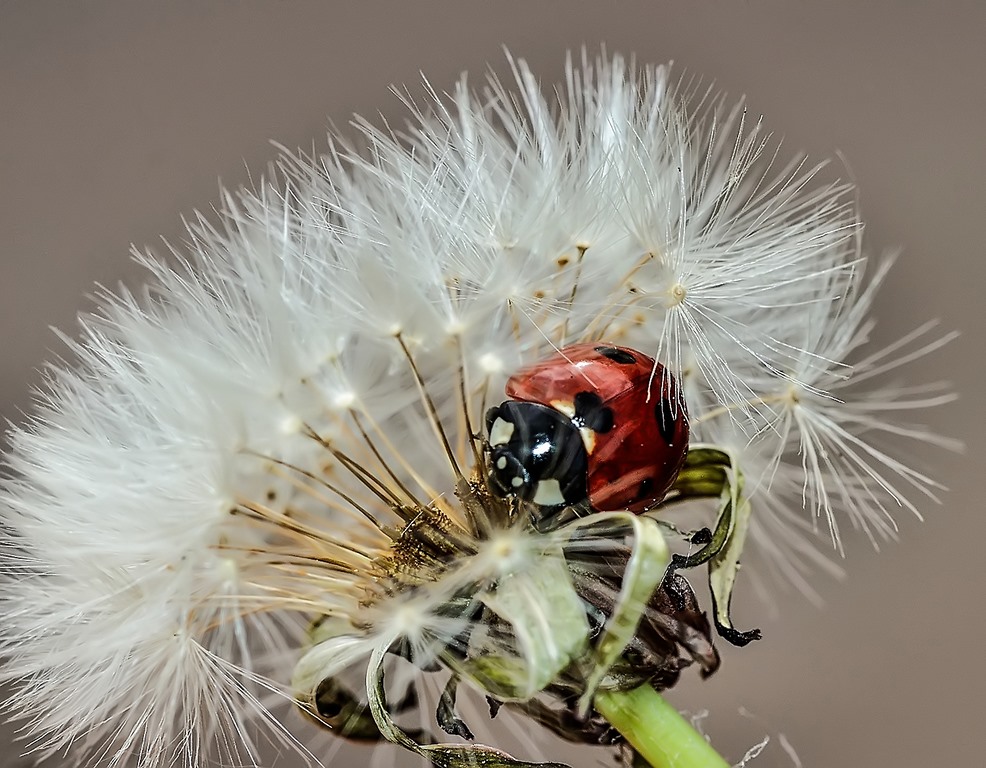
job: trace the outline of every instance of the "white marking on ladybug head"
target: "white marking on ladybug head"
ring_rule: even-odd
[[[514,432],[515,425],[501,418],[497,418],[494,422],[490,429],[490,433],[489,444],[494,447],[508,443]]]
[[[537,485],[537,489],[532,501],[536,504],[543,506],[555,506],[564,504],[565,500],[561,490],[559,481],[556,479],[543,479]]]
[[[551,407],[569,417],[570,419],[575,417],[576,413],[575,406],[573,401],[553,400],[550,403]]]
[[[587,454],[591,455],[595,447],[596,437],[596,433],[593,429],[583,426],[578,429],[586,450]]]

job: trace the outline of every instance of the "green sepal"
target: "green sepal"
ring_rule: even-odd
[[[585,523],[593,525],[609,520],[624,522],[633,532],[633,544],[631,554],[623,574],[620,594],[615,604],[615,610],[607,621],[600,637],[588,658],[588,671],[584,690],[578,702],[578,711],[583,717],[587,714],[598,688],[631,641],[653,595],[661,583],[670,562],[670,553],[658,524],[652,519],[627,513],[596,514]]]
[[[502,645],[495,642],[484,645],[484,637],[473,636],[469,656],[466,660],[444,659],[459,675],[475,682],[480,688],[501,701],[526,701],[548,686],[571,662],[585,653],[589,628],[584,606],[573,586],[569,569],[562,553],[559,549],[539,554],[535,565],[502,577],[494,589],[480,596],[481,602],[511,626],[517,644],[516,655],[504,655]]]
[[[733,462],[731,456],[726,452],[714,447],[705,445],[699,445],[689,448],[684,464],[671,488],[676,500],[713,497],[719,496],[723,489],[728,483],[728,471]]]
[[[713,617],[720,635],[734,645],[742,646],[762,637],[759,629],[740,632],[733,627],[730,611],[731,596],[740,567],[740,559],[748,531],[752,508],[747,500],[736,495],[730,499],[732,525],[730,534],[724,547],[718,551],[709,564],[709,580],[713,601]]]
[[[730,614],[730,604],[748,531],[752,508],[743,495],[743,477],[733,455],[714,446],[698,445],[689,449],[684,466],[673,488],[681,499],[698,497],[719,496],[720,502],[716,525],[713,531],[703,531],[709,535],[699,550],[688,556],[676,554],[672,557],[672,569],[692,568],[707,563],[709,567],[709,582],[714,604],[713,618],[720,635],[734,645],[742,646],[761,637],[760,630],[741,632],[734,628]]]

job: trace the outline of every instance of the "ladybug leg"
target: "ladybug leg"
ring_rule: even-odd
[[[708,528],[701,528],[693,533],[689,538],[689,542],[696,545],[706,545],[713,541],[713,532]]]
[[[707,563],[717,556],[725,546],[731,531],[731,515],[720,514],[715,530],[711,531],[707,528],[700,529],[693,534],[689,540],[691,543],[704,545],[696,552],[690,555],[672,554],[671,571],[682,569],[690,569]]]

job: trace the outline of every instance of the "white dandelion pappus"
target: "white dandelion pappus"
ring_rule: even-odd
[[[514,63],[516,93],[494,78],[480,94],[460,84],[447,100],[432,91],[403,134],[359,123],[367,147],[356,149],[335,137],[325,157],[286,156],[270,182],[226,197],[216,224],[201,216],[189,223],[190,242],[172,250],[172,264],[142,254],[151,279],[142,294],[104,294],[101,314],[85,320],[73,363],[55,366],[30,422],[13,429],[3,499],[5,584],[0,635],[4,678],[15,685],[5,710],[23,721],[28,748],[44,756],[64,750],[112,766],[258,762],[257,739],[274,738],[304,754],[309,725],[292,708],[345,734],[361,727],[420,752],[419,741],[394,724],[382,677],[385,658],[403,657],[423,674],[435,666],[569,738],[581,738],[560,702],[578,699],[578,716],[590,714],[593,690],[616,677],[637,681],[622,655],[632,643],[646,682],[667,687],[688,660],[710,673],[719,662],[690,589],[663,575],[670,557],[655,517],[691,497],[687,482],[712,470],[723,498],[711,568],[718,580],[716,626],[728,630],[728,599],[745,534],[781,554],[781,571],[808,583],[804,570],[765,530],[804,506],[805,522],[847,514],[855,526],[884,533],[887,505],[916,508],[890,478],[927,495],[935,484],[870,441],[875,431],[925,441],[926,431],[884,421],[884,412],[942,403],[948,396],[883,388],[852,400],[853,355],[865,338],[874,282],[861,284],[859,227],[847,185],[822,185],[800,158],[777,170],[773,144],[741,107],[729,108],[706,92],[673,87],[665,67],[640,69],[617,57],[569,65],[559,105],[546,98],[523,61]],[[681,381],[694,427],[695,455],[713,456],[712,468],[688,466],[663,505],[646,515],[593,514],[583,505],[549,520],[532,504],[489,492],[482,415],[500,400],[506,377],[561,348],[588,341],[632,347],[659,360]],[[442,728],[464,737],[452,690],[437,710]],[[467,748],[438,746],[427,754],[440,765],[467,760]],[[872,377],[897,365],[880,354],[863,360],[858,378]],[[355,669],[366,676],[363,691],[340,692],[339,680]],[[343,705],[370,710],[342,721],[329,710]],[[697,450],[729,434],[729,451]],[[519,764],[478,746],[498,765]],[[668,608],[673,588],[687,609]],[[798,531],[786,539],[811,552]]]

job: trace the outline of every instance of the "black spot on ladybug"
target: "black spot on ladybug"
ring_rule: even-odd
[[[660,433],[662,437],[668,445],[673,445],[674,436],[675,434],[676,418],[669,398],[664,395],[659,401],[655,407],[655,417],[658,423]]]
[[[598,433],[606,433],[614,427],[614,419],[612,410],[604,405],[598,394],[591,392],[579,392],[574,399],[575,414],[573,421],[579,427],[584,426]]]
[[[609,346],[595,347],[595,351],[609,359],[620,364],[627,365],[636,364],[637,360],[631,353],[625,350]]]
[[[638,498],[644,499],[652,495],[655,483],[653,477],[646,477],[640,484],[638,492]]]

